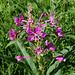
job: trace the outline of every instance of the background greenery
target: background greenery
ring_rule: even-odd
[[[69,52],[68,57],[65,63],[62,63],[62,66],[60,70],[61,74],[62,75],[73,75],[75,74],[74,69],[75,71],[75,65],[74,67],[75,63],[75,0],[0,0],[0,75],[31,75],[31,70],[26,66],[30,66],[28,64],[24,66],[23,67],[23,62],[22,64],[16,61],[15,57],[20,54],[18,47],[14,44],[6,48],[7,45],[10,41],[9,35],[8,33],[10,29],[9,27],[13,27],[14,29],[19,30],[19,27],[16,27],[14,20],[15,17],[19,17],[19,13],[23,12],[22,13],[25,19],[29,18],[28,17],[28,6],[32,5],[33,10],[32,14],[35,21],[36,22],[37,22],[42,12],[43,13],[47,13],[48,17],[51,10],[53,15],[55,12],[57,17],[58,16],[59,16],[58,20],[60,25],[59,26],[63,28],[63,33],[66,33],[67,36],[64,38],[60,38],[54,39],[55,47],[57,48],[57,52],[61,51],[61,50],[65,49],[65,52],[62,53],[65,53],[67,49]],[[52,40],[53,37],[50,37],[46,39]],[[51,31],[46,31],[49,32]],[[49,74],[52,75],[54,74]],[[65,57],[67,57],[66,55]],[[59,75],[58,73],[57,75]],[[74,52],[71,52],[72,51]]]

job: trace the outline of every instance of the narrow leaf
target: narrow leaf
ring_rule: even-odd
[[[52,69],[55,69],[56,65],[60,63],[61,62],[57,61],[52,65],[51,65],[47,71],[47,75],[49,75],[50,72],[54,70]]]
[[[60,62],[58,61],[58,63],[56,63],[57,61],[52,65],[53,67],[52,70],[51,70],[51,65],[47,71],[47,73],[48,75],[54,75],[65,65],[63,65],[64,62]],[[70,51],[64,56],[64,58],[68,59],[70,55],[73,53],[75,50],[72,50]],[[58,66],[54,68],[54,66],[55,64],[58,64]],[[50,70],[51,70],[51,71]]]
[[[29,67],[25,64],[22,62],[18,62],[16,59],[9,56],[4,55],[0,54],[0,58],[2,59],[6,59],[10,62],[12,62],[16,64],[19,64],[22,68],[26,68],[30,71],[31,71]]]
[[[38,75],[39,74],[37,69],[32,59],[30,58],[26,58],[27,61],[32,70],[35,75]],[[29,54],[27,53],[25,48],[22,44],[22,43],[17,40],[17,44],[24,56],[29,56]]]
[[[6,48],[11,45],[15,43],[17,41],[12,40],[14,41],[10,41],[5,48]]]
[[[67,37],[71,37],[69,38],[75,39],[75,35],[66,35]]]

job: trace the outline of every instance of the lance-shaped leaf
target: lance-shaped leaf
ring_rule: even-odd
[[[59,73],[59,71],[63,66],[63,62],[56,61],[54,64],[50,65],[50,66],[47,71],[47,75],[55,75],[58,71]],[[65,51],[67,52],[66,55],[65,54],[64,58],[68,59],[69,57],[75,50],[70,49],[72,50],[68,51],[69,52]],[[58,55],[60,55],[59,53]],[[61,75],[60,73],[59,75]],[[65,49],[64,48],[64,50],[65,50]],[[62,51],[61,50],[61,52],[62,52]]]
[[[14,64],[18,64],[19,65],[23,68],[26,69],[24,68],[28,69],[28,71],[32,73],[30,68],[25,62],[25,64],[22,62],[18,62],[16,59],[9,56],[8,56],[1,54],[0,53],[0,58],[3,59],[9,60],[7,61],[9,62],[13,62]]]
[[[12,41],[10,41],[5,48],[6,48],[11,45],[15,43],[17,41],[14,40]]]
[[[32,59],[30,58],[26,58],[27,61],[32,70],[35,75],[38,75],[39,73]],[[25,48],[22,44],[22,43],[17,40],[17,44],[21,51],[24,57],[25,56],[29,56],[29,54],[27,53]]]

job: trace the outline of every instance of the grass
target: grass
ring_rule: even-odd
[[[75,0],[57,0],[59,1],[55,0],[44,0],[46,1],[40,0],[0,0],[0,56],[1,54],[4,55],[9,56],[15,59],[16,56],[19,55],[20,55],[18,48],[15,43],[15,46],[14,44],[10,46],[7,48],[5,48],[10,41],[9,35],[8,32],[10,29],[10,27],[12,27],[16,29],[17,30],[19,30],[19,27],[16,27],[14,20],[15,17],[19,17],[19,13],[22,12],[23,15],[26,20],[28,18],[27,14],[28,16],[27,7],[31,5],[33,9],[33,10],[32,14],[34,19],[36,19],[36,23],[38,19],[43,12],[48,14],[49,17],[49,12],[52,11],[52,14],[56,13],[56,16],[59,16],[58,21],[59,19],[59,24],[60,24],[59,26],[63,28],[63,33],[66,33],[66,35],[75,35]],[[31,71],[26,67],[27,68],[21,67],[19,66],[21,65],[11,61],[9,61],[6,59],[0,57],[0,74],[3,75],[31,75]],[[52,38],[54,37],[48,37],[50,38],[46,38],[54,42],[56,47],[57,47],[57,52],[61,51],[62,50],[67,48],[69,51],[73,45],[72,51],[73,50],[75,50],[75,39],[70,37],[62,38],[57,38],[57,40],[55,39],[53,40]],[[73,52],[69,57],[65,63],[63,63],[63,67],[61,68],[62,74],[63,75],[74,75],[75,71],[74,73],[75,67],[74,68],[75,62],[75,55],[74,57],[75,52]],[[49,32],[48,30],[45,31]]]

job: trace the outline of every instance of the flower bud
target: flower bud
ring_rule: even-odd
[[[66,61],[66,58],[65,60],[63,56],[57,56],[56,59],[57,60],[61,62],[62,61]]]
[[[23,59],[23,57],[22,56],[18,56],[15,58],[19,61]]]

